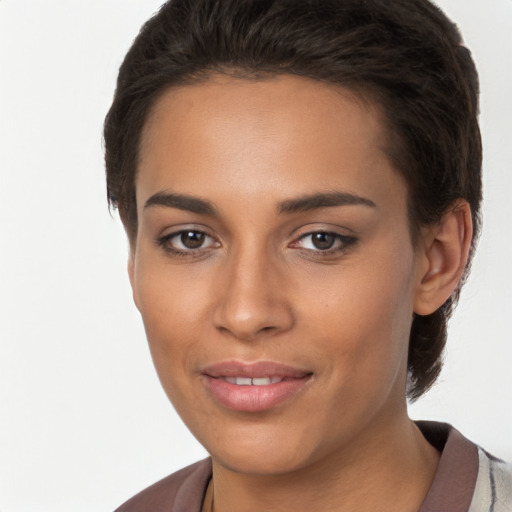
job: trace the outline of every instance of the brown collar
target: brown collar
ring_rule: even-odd
[[[442,423],[419,421],[416,423],[427,440],[436,448],[442,452],[440,463],[431,487],[419,511],[420,512],[467,512],[470,506],[474,492],[478,473],[478,448],[450,425]]]
[[[419,421],[416,423],[427,440],[442,453],[439,466],[430,489],[421,507],[419,512],[467,512],[471,503],[475,487],[478,471],[478,448],[450,425],[442,423]],[[210,458],[196,464],[193,471],[182,483],[176,496],[171,512],[201,512],[212,470]]]

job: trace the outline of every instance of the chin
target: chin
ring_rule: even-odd
[[[255,428],[242,428],[237,432],[232,432],[223,436],[217,437],[217,441],[221,439],[222,443],[205,441],[203,444],[212,457],[214,464],[218,464],[234,472],[239,473],[258,475],[275,475],[291,473],[300,470],[312,462],[314,449],[305,443],[303,434],[296,436],[290,433],[290,428],[273,428],[268,425],[260,425]]]
[[[297,452],[290,454],[275,449],[272,453],[260,450],[260,453],[255,454],[254,451],[237,450],[224,454],[216,455],[212,454],[213,465],[218,464],[231,471],[237,473],[242,474],[264,476],[273,476],[290,474],[300,470],[308,465],[308,459],[304,460],[304,454],[298,457]]]

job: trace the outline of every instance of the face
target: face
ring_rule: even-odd
[[[238,471],[262,474],[285,473],[338,457],[349,457],[364,445],[380,442],[405,413],[407,348],[418,276],[418,259],[412,246],[408,224],[406,186],[385,155],[384,129],[377,109],[339,88],[299,77],[285,76],[261,81],[217,77],[203,83],[168,90],[155,106],[143,132],[138,175],[136,182],[139,228],[129,267],[135,302],[143,318],[152,356],[163,387],[187,426],[212,455],[215,463]]]

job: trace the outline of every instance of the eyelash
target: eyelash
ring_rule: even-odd
[[[162,247],[165,251],[173,256],[182,257],[197,257],[212,248],[220,247],[220,244],[212,237],[203,231],[192,229],[185,229],[174,232],[159,238],[157,238],[156,242],[158,246]],[[358,241],[356,237],[344,235],[334,232],[319,230],[315,230],[302,235],[288,246],[299,249],[314,255],[319,258],[338,254],[345,252]],[[181,249],[172,246],[172,240],[187,233],[202,236],[213,241],[212,247],[204,247]],[[308,237],[320,234],[334,237],[334,247],[330,247],[324,250],[317,248],[307,248],[297,246]]]
[[[220,245],[215,239],[203,231],[194,229],[184,229],[169,234],[159,238],[156,240],[157,244],[161,247],[168,253],[174,256],[183,257],[195,257],[211,248],[209,247],[199,247],[195,249],[188,248],[186,249],[180,249],[172,246],[172,240],[178,237],[182,237],[183,235],[192,233],[212,240],[216,244]]]
[[[323,250],[318,248],[299,248],[319,258],[344,253],[357,242],[357,238],[333,232],[321,230],[315,230],[302,235],[294,242],[289,246],[293,247],[300,242],[314,235],[325,235],[334,237],[333,246]],[[312,241],[309,244],[314,245]]]

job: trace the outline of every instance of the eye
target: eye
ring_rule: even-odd
[[[206,236],[203,232],[195,231],[184,231],[171,238],[171,242],[173,243],[181,249],[197,249],[201,247],[205,242]]]
[[[332,233],[322,232],[318,232],[307,235],[302,241],[308,240],[308,245],[311,247],[304,247],[311,249],[326,250],[331,249],[337,241],[336,235]]]
[[[209,248],[219,247],[220,245],[215,239],[202,231],[190,229],[186,229],[166,235],[158,239],[157,243],[170,253],[178,255],[190,255]]]
[[[356,242],[355,238],[351,236],[342,235],[338,233],[323,231],[315,231],[303,235],[290,246],[311,251],[322,252],[331,254],[343,251]]]

